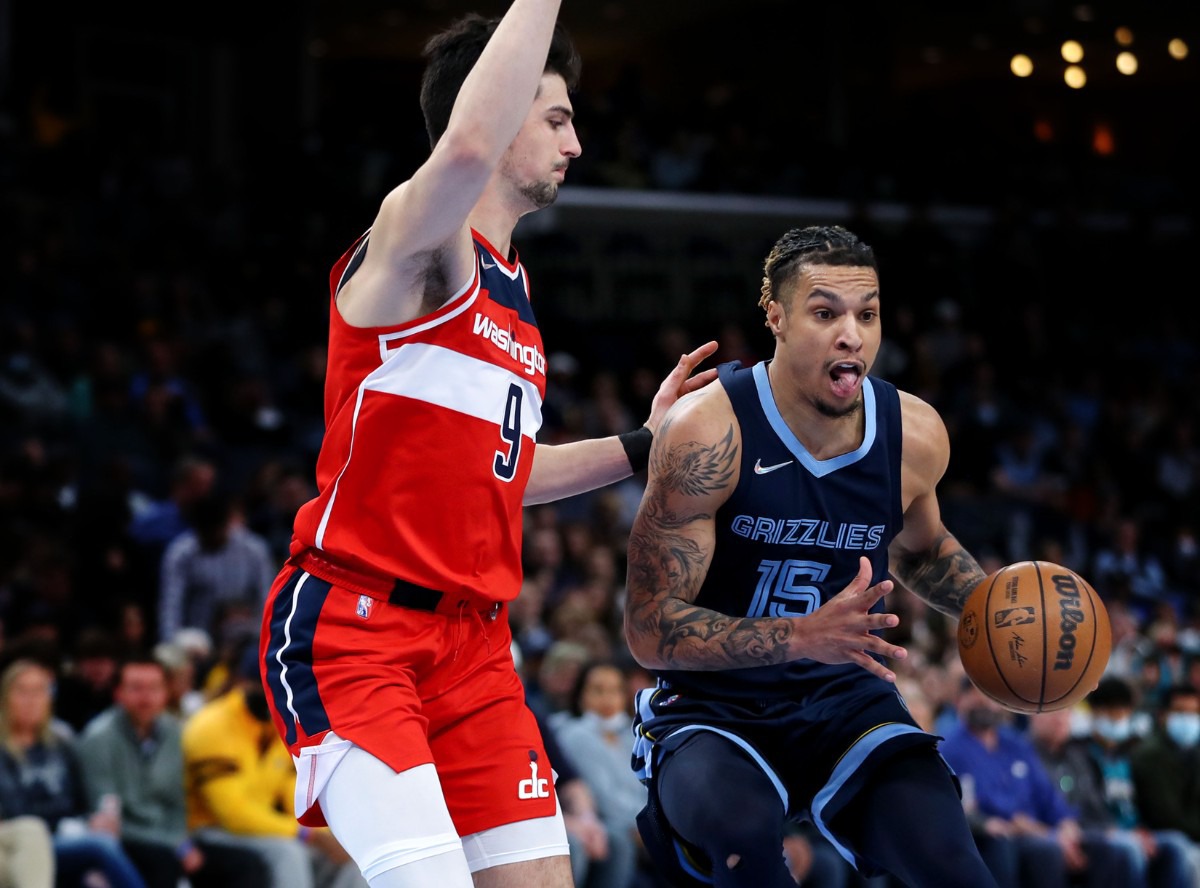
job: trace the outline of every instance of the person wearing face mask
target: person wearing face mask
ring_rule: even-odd
[[[632,720],[628,707],[631,697],[623,670],[617,664],[606,661],[590,661],[581,668],[570,696],[568,710],[549,715],[548,723],[564,753],[573,762],[593,795],[598,815],[609,831],[609,861],[603,872],[601,888],[623,888],[631,882],[637,869],[640,840],[636,828],[636,816],[645,803],[646,790],[629,767],[629,742]]]
[[[1153,830],[1181,830],[1191,841],[1193,867],[1200,866],[1200,853],[1196,850],[1200,841],[1200,690],[1189,684],[1176,684],[1166,689],[1154,729],[1131,754],[1132,778],[1145,825]]]
[[[981,853],[1001,888],[1065,888],[1069,885],[1087,888],[1134,888],[1141,885],[1135,859],[1127,847],[1108,841],[1102,833],[1083,829],[1078,815],[1042,763],[1028,735],[1010,724],[1010,713],[964,678],[957,701],[958,724],[950,730],[941,746],[943,755],[963,786],[963,802]]]
[[[292,814],[297,775],[287,748],[273,726],[259,670],[257,640],[250,640],[233,660],[232,687],[197,710],[185,723],[182,734],[188,825],[197,839],[209,844],[248,849],[260,855],[271,874],[266,888],[367,888],[364,877],[329,829],[299,826]]]
[[[1189,859],[1190,840],[1178,830],[1152,830],[1145,827],[1133,788],[1130,754],[1140,739],[1134,732],[1132,718],[1135,705],[1134,687],[1122,678],[1111,676],[1104,678],[1084,702],[1090,715],[1087,734],[1072,736],[1073,711],[1068,709],[1039,713],[1030,718],[1030,734],[1042,762],[1071,805],[1077,810],[1082,828],[1105,835],[1108,841],[1124,845],[1136,862],[1139,878],[1135,885],[1150,888],[1192,888],[1195,884]]]

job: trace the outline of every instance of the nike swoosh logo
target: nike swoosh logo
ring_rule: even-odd
[[[485,260],[481,260],[481,264],[484,269],[488,269],[495,268],[497,264],[489,262]]]
[[[791,460],[765,467],[761,465],[761,460],[756,460],[754,467],[754,472],[760,475],[769,473],[791,464],[795,461]]]

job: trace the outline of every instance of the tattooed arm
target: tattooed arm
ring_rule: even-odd
[[[942,521],[935,489],[949,463],[949,441],[945,426],[937,412],[923,400],[902,392],[901,397],[904,432],[902,480],[905,509],[903,530],[894,539],[889,551],[890,569],[895,579],[936,610],[955,619],[961,615],[966,598],[985,574],[976,560],[948,530]]]
[[[780,663],[808,657],[827,663],[855,662],[889,681],[895,675],[867,654],[868,650],[894,659],[906,654],[870,631],[896,625],[898,619],[892,614],[868,614],[869,608],[893,586],[890,580],[871,587],[869,562],[862,558],[859,575],[844,591],[809,617],[734,617],[694,605],[712,559],[715,543],[715,515],[739,481],[740,436],[726,395],[720,386],[712,386],[680,400],[660,425],[651,451],[647,487],[634,522],[629,543],[625,632],[630,651],[644,667],[712,671]]]

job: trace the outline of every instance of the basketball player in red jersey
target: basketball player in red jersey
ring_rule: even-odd
[[[618,481],[644,466],[653,428],[677,397],[711,382],[716,371],[691,372],[717,348],[713,341],[684,356],[660,386],[644,429],[620,436],[535,448],[545,386],[545,354],[529,297],[528,279],[510,240],[519,217],[553,203],[570,161],[580,154],[569,91],[578,79],[579,58],[557,21],[560,0],[515,0],[498,21],[469,15],[429,42],[420,98],[433,151],[411,178],[384,196],[374,222],[332,267],[325,440],[317,464],[318,495],[297,512],[290,557],[275,581],[264,614],[259,651],[273,721],[292,752],[298,773],[295,807],[301,837],[307,826],[328,825],[374,888],[481,886],[570,886],[567,840],[547,755],[512,661],[506,608],[521,586],[521,504],[555,500]]]

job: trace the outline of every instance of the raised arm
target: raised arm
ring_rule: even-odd
[[[889,580],[871,587],[869,562],[864,557],[856,581],[809,617],[753,618],[726,615],[694,604],[712,560],[716,538],[715,515],[738,483],[740,438],[724,389],[713,387],[683,400],[670,411],[656,435],[650,458],[648,485],[633,525],[629,544],[625,633],[632,654],[643,667],[689,670],[718,670],[775,664],[807,657],[828,663],[854,662],[890,681],[895,675],[865,652],[869,650],[887,657],[904,657],[906,652],[869,633],[898,623],[895,615],[866,613],[893,586]]]
[[[338,308],[349,322],[361,326],[401,323],[418,315],[428,300],[437,305],[472,277],[474,256],[467,219],[531,109],[540,84],[561,0],[514,0],[459,91],[446,128],[426,160],[409,179],[385,195],[371,230],[369,247],[361,265],[339,295]]]
[[[904,529],[894,538],[889,551],[889,567],[894,578],[936,610],[955,619],[960,618],[966,598],[985,574],[976,560],[950,532],[942,522],[936,488],[946,469],[949,459],[949,440],[943,420],[930,405],[912,395],[901,393],[904,431],[903,449]]]

